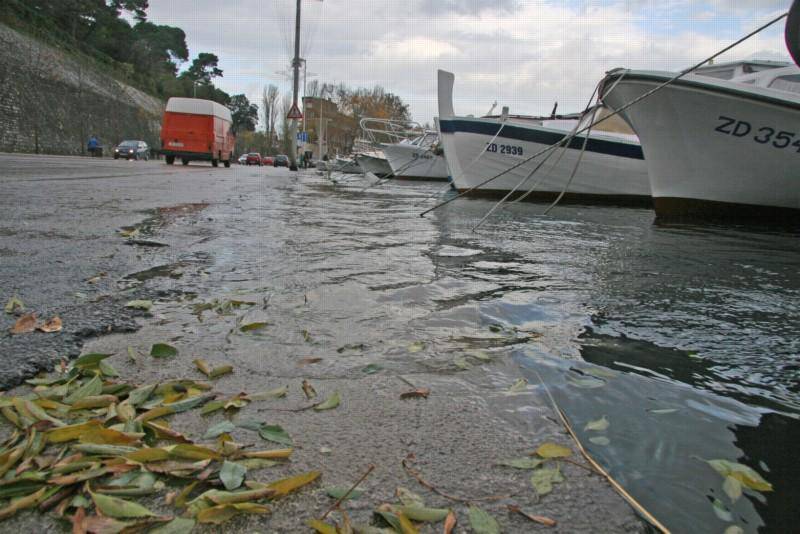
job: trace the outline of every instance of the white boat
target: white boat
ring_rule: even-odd
[[[641,139],[647,164],[656,214],[659,219],[721,219],[800,220],[800,76],[800,69],[788,63],[765,61],[744,61],[704,67],[674,82],[625,110],[623,115]],[[617,109],[674,77],[676,73],[617,69],[608,73],[603,82],[605,90],[612,90],[602,98],[607,106]]]
[[[380,178],[389,178],[394,174],[388,161],[382,152],[363,152],[356,155],[355,158],[364,173],[371,173]]]
[[[472,189],[492,177],[505,173],[475,190],[472,194],[499,197],[513,190],[546,158],[546,160],[530,179],[517,189],[517,194],[532,200],[553,200],[566,190],[562,201],[607,203],[649,206],[651,201],[647,170],[639,141],[624,121],[606,121],[605,128],[592,129],[576,175],[569,181],[584,144],[585,136],[576,136],[565,150],[557,149],[510,169],[550,146],[562,140],[571,133],[580,119],[577,115],[562,117],[532,117],[508,115],[505,109],[502,115],[477,118],[469,116],[456,116],[453,107],[454,74],[439,70],[438,77],[439,124],[442,144],[455,187],[462,192]],[[586,117],[599,116],[604,110],[598,109]]]
[[[439,132],[429,130],[423,133],[416,138],[395,143],[382,143],[382,149],[391,168],[394,177],[400,179],[406,179],[440,181],[449,181],[448,165],[443,154],[439,148]]]
[[[361,174],[364,172],[357,161],[354,158],[350,159],[342,157],[336,157],[334,164],[332,168],[333,171],[348,174]]]

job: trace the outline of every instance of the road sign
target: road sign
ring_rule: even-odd
[[[308,132],[298,132],[297,134],[297,138],[298,142],[300,142],[304,143],[308,142]]]
[[[287,119],[302,119],[303,115],[296,103],[295,103],[290,110],[287,115]]]

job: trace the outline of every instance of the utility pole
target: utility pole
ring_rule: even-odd
[[[293,67],[293,111],[298,109],[299,77],[299,70],[301,61],[300,56],[300,35],[301,13],[301,0],[297,0],[295,30],[295,53],[292,65]],[[290,170],[297,171],[297,131],[298,129],[297,118],[292,118],[290,131],[291,139]]]

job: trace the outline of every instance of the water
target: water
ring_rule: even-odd
[[[274,342],[305,357],[311,337],[315,350],[340,355],[318,364],[327,375],[356,375],[369,363],[405,374],[424,369],[455,375],[466,366],[482,366],[488,380],[500,384],[516,379],[484,360],[512,357],[532,384],[544,382],[592,455],[649,510],[675,532],[722,532],[733,524],[749,532],[794,530],[800,477],[793,450],[800,437],[800,280],[798,235],[735,228],[654,226],[650,210],[564,205],[543,218],[544,205],[514,205],[500,211],[476,233],[470,229],[493,204],[479,200],[459,200],[423,219],[418,215],[441,184],[393,182],[362,192],[365,183],[358,180],[333,186],[318,176],[309,176],[266,178],[255,185],[243,180],[230,201],[213,204],[202,214],[212,221],[186,231],[186,239],[198,245],[174,262],[181,265],[182,278],[161,278],[161,283],[200,290],[201,298],[239,298],[266,303],[250,310],[244,320],[270,319]],[[775,487],[771,494],[748,491],[734,504],[722,489],[723,479],[704,460],[724,459],[752,466]],[[586,423],[604,417],[610,424],[604,432],[584,430]]]

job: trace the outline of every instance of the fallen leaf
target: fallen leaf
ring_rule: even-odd
[[[422,351],[425,347],[425,343],[422,341],[415,341],[409,345],[407,349],[409,353],[416,353]]]
[[[460,369],[464,370],[468,370],[472,368],[472,365],[468,362],[464,356],[458,356],[454,357],[453,361],[454,365]]]
[[[584,428],[585,431],[603,431],[607,430],[610,424],[606,417],[602,416],[600,419],[588,422]]]
[[[215,379],[225,375],[233,372],[233,367],[230,365],[220,366],[215,368],[211,370],[210,374],[207,376],[211,379]]]
[[[6,314],[15,314],[23,312],[25,309],[25,304],[16,296],[12,296],[6,304],[4,310]]]
[[[523,516],[531,521],[541,524],[548,527],[554,527],[558,524],[556,521],[550,518],[543,516],[528,513],[524,511],[515,505],[507,505],[507,507],[510,511],[518,514]]]
[[[227,521],[236,515],[243,513],[249,513],[262,514],[271,512],[268,506],[263,505],[259,505],[251,503],[239,503],[235,504],[224,504],[205,509],[199,512],[196,518],[199,523],[204,523],[221,524]]]
[[[190,534],[194,528],[196,523],[193,519],[188,518],[176,517],[169,522],[150,531],[149,534]]]
[[[549,442],[541,444],[534,453],[543,458],[549,459],[556,458],[567,457],[571,456],[572,452],[569,448]]]
[[[150,300],[131,300],[125,304],[125,307],[133,309],[141,310],[146,311],[150,311],[154,303]]]
[[[347,493],[347,498],[344,500],[348,500],[357,499],[363,495],[363,491],[360,491],[355,489],[348,494],[350,487],[333,487],[325,489],[326,493],[329,497],[335,499],[342,499]]]
[[[312,365],[320,362],[323,361],[323,358],[315,357],[306,357],[308,358],[303,358],[298,361],[297,364],[298,367],[304,367],[302,366]]]
[[[291,438],[285,430],[279,425],[268,425],[264,424],[259,429],[259,434],[263,439],[277,443],[292,446],[293,442]]]
[[[443,534],[451,534],[455,528],[457,524],[457,518],[454,512],[451,510],[446,518],[443,530]]]
[[[319,411],[329,410],[334,409],[339,406],[341,401],[339,391],[335,391],[330,397],[320,404],[314,407],[314,410]]]
[[[219,477],[226,489],[230,491],[240,487],[244,481],[247,471],[245,467],[237,463],[225,460],[219,472]]]
[[[412,506],[419,506],[424,507],[424,501],[422,497],[414,493],[407,489],[402,487],[398,487],[395,492],[396,495],[400,501],[403,505]]]
[[[602,446],[608,446],[610,443],[610,439],[604,436],[597,436],[589,438],[589,441],[594,444]]]
[[[405,392],[400,395],[400,399],[406,399],[423,398],[427,399],[430,393],[430,389],[426,388],[418,388],[411,391]]]
[[[470,506],[468,514],[470,524],[475,534],[500,534],[500,528],[497,522],[493,517],[483,510],[475,506]]]
[[[213,439],[218,437],[223,434],[233,432],[236,428],[234,424],[229,421],[223,421],[210,427],[206,432],[203,437],[205,439]]]
[[[450,511],[449,509],[436,508],[432,508],[416,505],[405,505],[396,507],[404,516],[414,521],[425,522],[437,522],[445,520]]]
[[[272,390],[251,394],[246,397],[252,401],[259,401],[264,400],[282,398],[287,396],[289,389],[289,385],[281,387]]]
[[[740,526],[736,525],[731,525],[726,528],[726,529],[723,534],[745,534],[745,532]]]
[[[361,372],[368,375],[374,374],[383,369],[380,365],[373,363],[371,363],[361,369]]]
[[[33,332],[36,328],[37,322],[37,318],[35,313],[31,313],[21,316],[15,323],[11,328],[10,331],[11,334],[21,334]]]
[[[521,378],[516,380],[514,384],[508,389],[507,393],[512,394],[518,394],[526,391],[528,386],[528,382],[526,378]]]
[[[306,473],[274,482],[269,484],[267,488],[275,490],[276,496],[283,496],[304,486],[316,480],[321,474],[319,471],[312,471]]]
[[[208,365],[206,361],[200,358],[193,360],[193,362],[199,371],[208,377],[211,373],[211,369]]]
[[[289,458],[294,450],[289,448],[287,449],[268,450],[258,451],[253,451],[241,453],[244,458],[261,459],[282,459]]]
[[[334,526],[328,524],[316,519],[310,519],[306,521],[306,525],[314,530],[320,534],[339,534],[339,530]]]
[[[13,501],[5,507],[0,510],[0,521],[8,518],[14,515],[18,511],[36,506],[46,495],[48,488],[44,487],[26,497],[22,497]]]
[[[54,332],[60,332],[65,327],[61,322],[61,318],[57,315],[38,325],[36,328],[39,332],[43,332],[47,334],[51,334]]]
[[[313,387],[308,381],[304,379],[302,383],[302,388],[308,400],[315,398],[317,394],[315,389]]]
[[[238,329],[242,332],[250,332],[259,330],[265,328],[270,323],[264,322],[255,322],[251,323],[245,324]]]
[[[543,496],[551,492],[555,483],[562,482],[564,480],[559,468],[541,467],[533,471],[531,478],[531,482],[539,496]]]
[[[739,481],[743,486],[753,490],[764,492],[773,491],[773,486],[758,473],[751,468],[745,465],[720,459],[718,460],[708,460],[708,464],[724,477],[731,477]]]
[[[311,336],[309,331],[307,330],[303,330],[302,329],[301,334],[303,337],[304,341],[309,343],[312,342],[312,336]]]
[[[174,347],[168,344],[164,343],[158,343],[151,346],[150,356],[157,358],[167,358],[176,356],[178,354],[178,350]]]
[[[712,508],[715,514],[720,520],[725,522],[729,522],[733,521],[733,516],[730,510],[719,499],[715,499],[712,503]]]
[[[151,517],[156,515],[146,508],[136,503],[115,497],[104,495],[99,493],[89,492],[99,512],[106,516],[116,518],[128,518]]]
[[[726,476],[723,485],[723,490],[730,499],[733,504],[741,497],[742,493],[742,483],[737,479],[731,476]]]
[[[395,514],[396,515],[400,525],[401,534],[419,534],[419,531],[410,520],[402,513]]]

